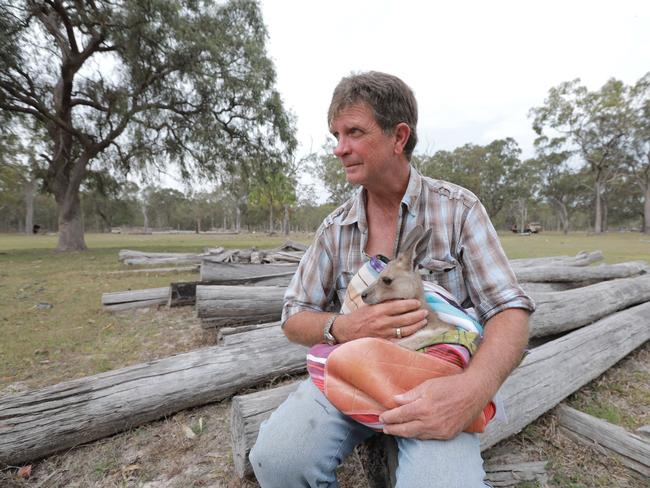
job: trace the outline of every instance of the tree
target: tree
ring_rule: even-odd
[[[147,167],[162,167],[174,161],[183,177],[217,175],[226,161],[240,160],[252,150],[273,154],[291,152],[295,144],[293,126],[274,87],[275,71],[265,51],[266,32],[258,4],[252,0],[234,0],[219,4],[189,0],[154,0],[143,2],[128,0],[77,2],[58,0],[13,0],[0,2],[0,109],[12,114],[32,117],[48,135],[45,188],[54,194],[59,212],[59,250],[85,249],[78,192],[90,169],[114,167],[126,172]]]
[[[434,178],[446,180],[464,187],[476,194],[482,202],[491,218],[495,218],[504,207],[516,199],[529,194],[532,183],[532,174],[527,171],[520,158],[521,149],[513,138],[507,138],[494,141],[485,146],[473,144],[466,144],[451,151],[438,151],[428,158],[424,157],[420,164],[423,174]]]
[[[643,230],[646,234],[650,234],[650,72],[648,72],[632,87],[629,93],[629,103],[632,113],[632,119],[631,130],[625,144],[625,159],[627,168],[632,177],[632,181],[636,183],[642,194],[643,202]]]
[[[286,163],[276,160],[269,160],[263,161],[257,160],[256,169],[250,192],[249,199],[252,203],[268,209],[269,213],[269,233],[274,234],[274,220],[276,212],[284,209],[283,232],[288,235],[288,217],[289,207],[296,202],[296,182],[295,173]]]
[[[630,113],[626,102],[627,88],[623,83],[615,79],[609,79],[599,91],[590,92],[576,79],[550,89],[543,106],[531,109],[530,114],[534,119],[533,128],[539,136],[546,136],[550,144],[555,147],[562,148],[581,157],[588,166],[594,177],[594,197],[595,203],[594,232],[599,233],[603,231],[603,204],[602,199],[608,183],[620,175],[621,167],[621,149],[630,125]],[[552,132],[549,138],[545,132]]]
[[[321,148],[320,152],[311,156],[311,167],[314,173],[323,183],[329,194],[328,202],[334,205],[340,205],[352,196],[355,192],[357,188],[353,185],[347,182],[345,173],[341,161],[333,154],[334,148],[334,143],[329,139]]]

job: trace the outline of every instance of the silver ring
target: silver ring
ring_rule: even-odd
[[[401,328],[396,328],[395,330],[395,334],[397,339],[401,339],[402,337]]]

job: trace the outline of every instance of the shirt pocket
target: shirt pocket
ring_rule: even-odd
[[[461,266],[459,262],[453,258],[441,259],[431,256],[426,256],[418,265],[418,271],[424,281],[435,283],[453,293],[457,291],[460,275],[461,277]]]

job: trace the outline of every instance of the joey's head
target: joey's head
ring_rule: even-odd
[[[421,279],[417,273],[413,270],[411,259],[405,254],[401,254],[398,258],[388,263],[375,282],[364,291],[361,295],[364,302],[368,304],[377,304],[388,300],[403,299],[420,298],[422,294],[422,284]]]

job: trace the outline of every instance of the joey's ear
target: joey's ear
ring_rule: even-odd
[[[423,233],[423,227],[420,225],[418,225],[410,231],[403,240],[400,249],[401,253],[408,254],[415,247]]]

